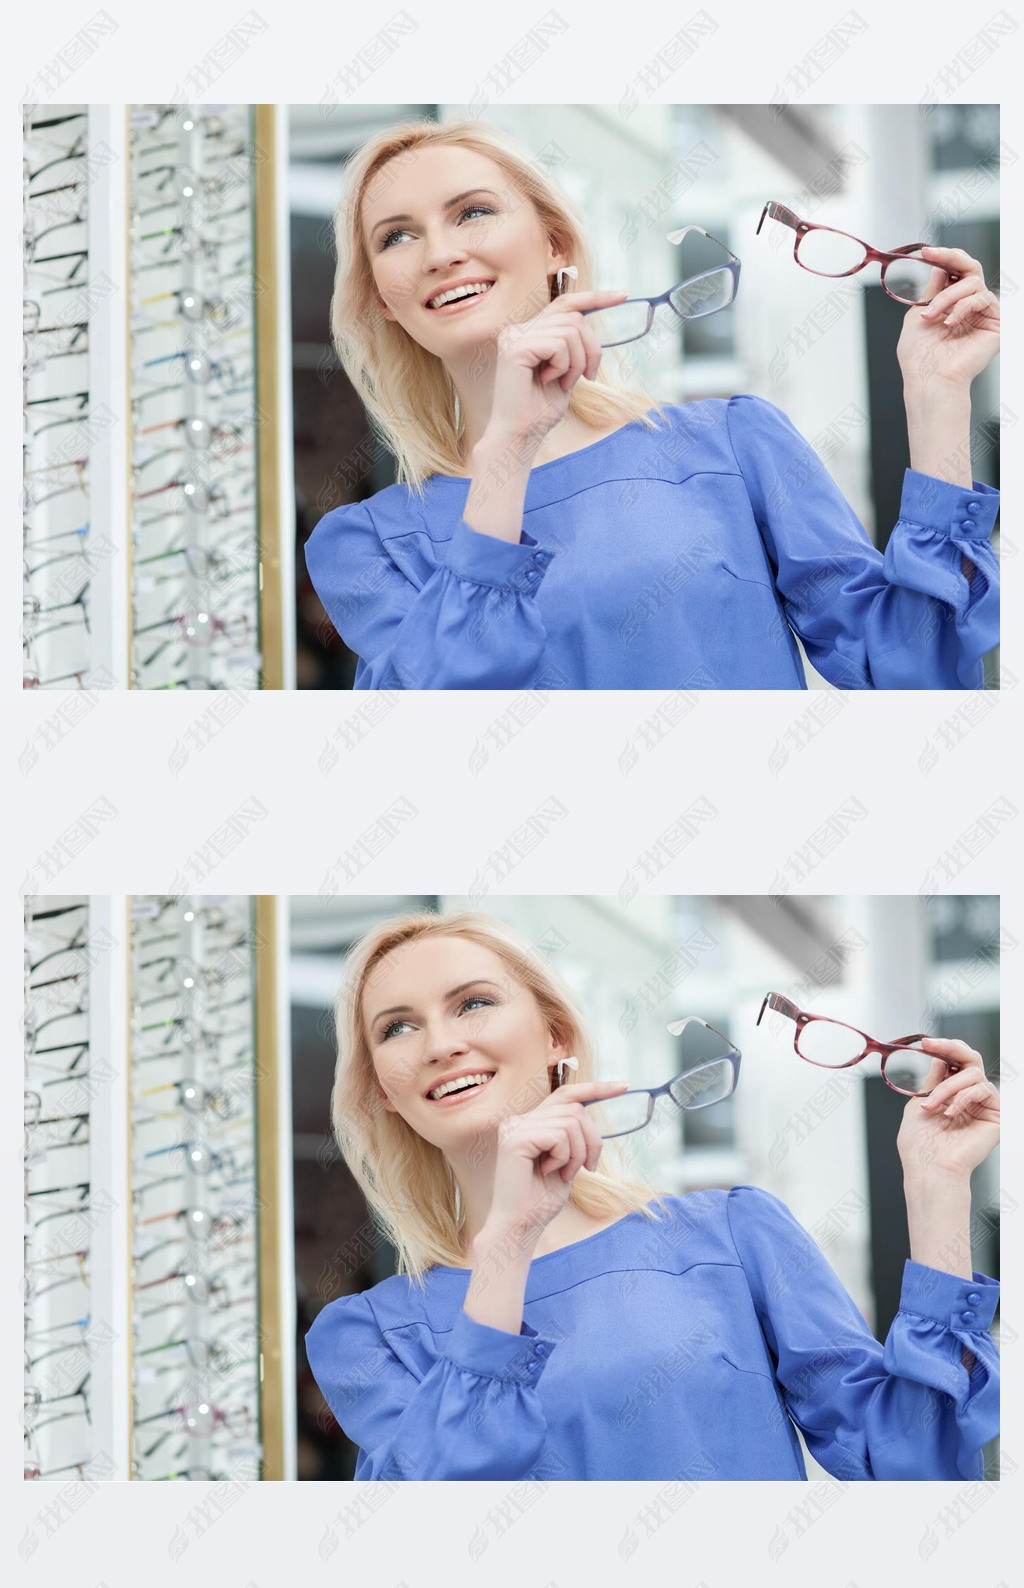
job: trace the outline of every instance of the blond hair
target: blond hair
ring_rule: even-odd
[[[525,939],[505,924],[480,912],[414,912],[383,922],[364,936],[349,953],[335,1014],[338,1055],[330,1106],[337,1143],[381,1230],[396,1249],[398,1271],[421,1283],[424,1272],[434,1264],[464,1266],[460,1200],[456,1178],[441,1149],[421,1137],[399,1114],[385,1109],[367,1041],[363,1007],[364,994],[378,964],[397,948],[430,937],[460,937],[492,950],[501,958],[513,977],[533,994],[552,1033],[579,1061],[574,1081],[593,1080],[593,1055],[583,1018],[567,988]],[[662,1199],[641,1181],[626,1174],[613,1141],[606,1141],[596,1171],[579,1170],[571,1183],[569,1198],[583,1213],[606,1220],[635,1211],[656,1218],[647,1203]]]
[[[368,184],[384,167],[401,155],[429,147],[461,145],[493,160],[533,205],[548,235],[579,271],[572,289],[582,291],[594,287],[592,259],[581,228],[565,196],[509,135],[482,123],[466,120],[446,125],[424,120],[400,124],[369,139],[348,162],[334,226],[337,264],[330,312],[333,346],[375,429],[397,460],[397,477],[421,493],[423,481],[434,473],[460,473],[463,468],[461,441],[463,429],[456,390],[441,359],[418,344],[398,323],[383,316],[363,236],[362,207]],[[631,389],[607,371],[607,351],[594,381],[578,381],[571,391],[569,409],[587,424],[602,428],[635,420],[654,428],[649,410],[662,407],[646,394]]]

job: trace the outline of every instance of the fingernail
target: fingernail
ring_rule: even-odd
[[[953,322],[954,315],[951,312],[945,319],[943,323],[948,326]]]
[[[955,1105],[950,1104],[944,1111],[946,1116],[952,1116],[955,1112]]]

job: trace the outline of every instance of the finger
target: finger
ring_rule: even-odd
[[[963,1089],[950,1102],[943,1111],[944,1116],[955,1122],[981,1116],[991,1111],[993,1119],[998,1118],[998,1095],[992,1083],[986,1081],[975,1083]]]
[[[962,1040],[932,1037],[923,1037],[920,1044],[925,1051],[958,1066],[959,1070],[970,1065],[979,1068],[984,1074],[984,1062],[980,1053]]]
[[[969,273],[984,280],[984,271],[979,261],[962,249],[924,245],[921,250],[922,256],[930,263],[934,263],[943,268],[948,268],[960,274]]]
[[[582,1101],[609,1096],[626,1089],[629,1083],[624,1080],[593,1080],[568,1083],[558,1088],[557,1093],[551,1095],[562,1101]]]
[[[957,303],[943,323],[949,329],[967,329],[986,324],[993,330],[999,330],[998,304],[993,295],[987,292],[975,293]]]
[[[956,1095],[979,1083],[978,1071],[971,1066],[966,1068],[942,1080],[922,1101],[923,1106],[930,1112],[942,1111],[953,1099]]]
[[[558,336],[545,343],[546,355],[534,365],[538,368],[541,383],[546,385],[561,378],[569,368],[570,353],[563,337]]]
[[[966,277],[959,281],[946,286],[921,309],[922,318],[930,319],[941,318],[949,312],[960,299],[978,293],[978,284],[976,278]]]
[[[581,327],[581,336],[586,350],[587,360],[584,375],[590,381],[594,380],[600,366],[603,352],[596,333],[584,318]]]
[[[628,289],[592,289],[566,293],[551,302],[557,306],[559,310],[565,308],[580,310],[593,307],[603,307],[622,300],[628,296]]]
[[[559,1127],[557,1138],[549,1150],[546,1159],[541,1163],[542,1172],[547,1173],[554,1171],[567,1171],[570,1167],[575,1152],[579,1151],[580,1145],[573,1137],[573,1127],[580,1130],[576,1121],[568,1121]],[[561,1177],[565,1180],[571,1177],[568,1173],[562,1172]]]
[[[568,1184],[587,1160],[588,1146],[581,1122],[573,1119],[567,1127],[566,1136],[570,1150],[569,1157],[562,1171],[562,1177]]]
[[[585,1166],[590,1172],[595,1172],[604,1145],[599,1130],[585,1110],[581,1125],[587,1144],[587,1154]]]
[[[563,390],[568,391],[574,386],[586,369],[587,353],[580,330],[576,328],[570,328],[565,332],[567,349],[570,357],[569,366],[560,383]]]

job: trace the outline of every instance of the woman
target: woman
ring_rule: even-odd
[[[997,1431],[997,1356],[989,1332],[998,1286],[972,1270],[962,1237],[969,1231],[969,1174],[996,1142],[999,1103],[978,1056],[960,1043],[929,1039],[931,1050],[963,1063],[927,1100],[909,1100],[900,1133],[913,1259],[906,1264],[901,1305],[883,1350],[818,1249],[779,1200],[755,1187],[664,1197],[624,1175],[584,1103],[621,1092],[626,1083],[590,1080],[591,1056],[581,1016],[546,964],[503,925],[480,914],[403,916],[370,932],[351,954],[337,1012],[339,1055],[331,1110],[346,1161],[399,1255],[398,1275],[324,1307],[306,1338],[309,1364],[337,1420],[360,1449],[357,1479],[533,1479],[806,1478],[794,1423],[824,1468],[846,1479],[980,1478],[983,1446]],[[477,1084],[434,1098],[431,1093],[469,1075]],[[580,1079],[556,1084],[571,1059]]]
[[[976,261],[959,249],[926,249],[928,260],[961,274],[925,307],[907,310],[898,349],[907,407],[911,459],[898,522],[883,559],[815,453],[776,406],[751,395],[666,406],[613,380],[586,311],[622,302],[626,291],[597,291],[582,230],[556,190],[510,139],[481,123],[411,123],[377,135],[352,159],[336,221],[337,272],[331,313],[337,352],[372,421],[397,457],[400,483],[325,515],[306,545],[307,569],[331,620],[359,659],[355,688],[805,688],[795,631],[819,672],[841,688],[980,688],[983,656],[997,641],[997,566],[988,542],[999,494],[970,476],[970,384],[997,350],[998,306]]]

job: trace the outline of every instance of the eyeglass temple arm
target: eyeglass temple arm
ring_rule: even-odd
[[[755,235],[759,234],[766,215],[794,228],[802,224],[795,213],[783,205],[774,201],[769,201],[764,207],[756,231]]]
[[[724,250],[733,259],[738,261],[738,257],[722,242],[696,223],[690,223],[684,227],[666,234],[667,241],[674,244],[680,244],[688,233],[695,231],[706,237]]]
[[[800,1012],[792,1002],[776,992],[769,992],[764,999],[756,1022],[759,1026],[766,1008],[771,1008],[795,1020]]]
[[[708,1023],[701,1017],[690,1015],[668,1025],[666,1029],[671,1035],[681,1035],[687,1026],[691,1023],[699,1023],[707,1029],[712,1030]]]

